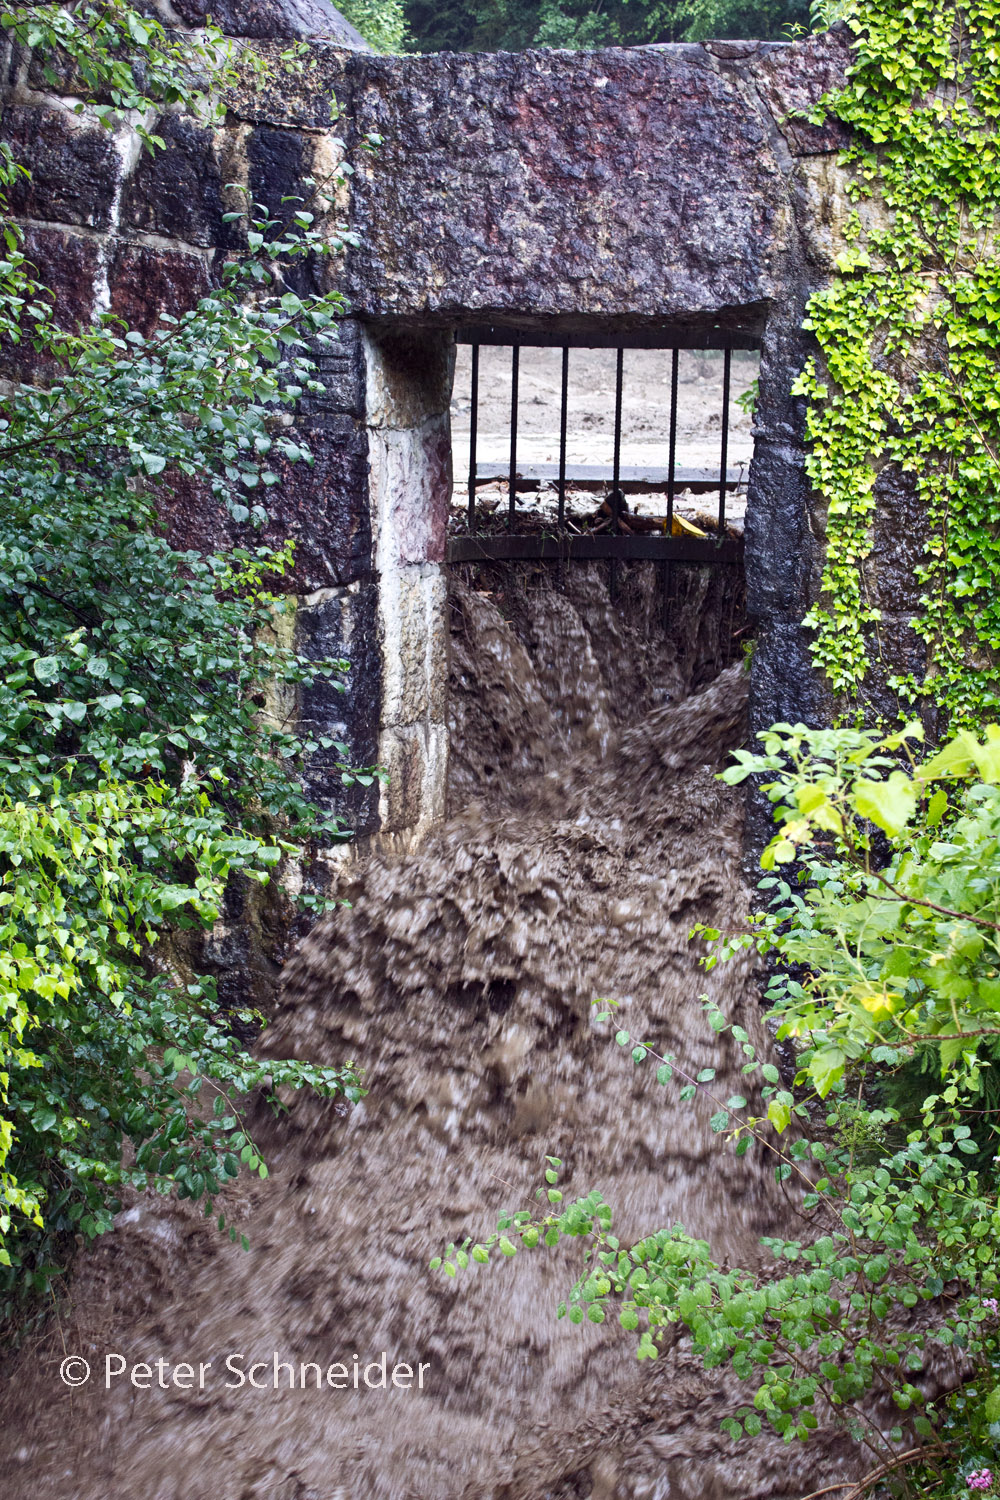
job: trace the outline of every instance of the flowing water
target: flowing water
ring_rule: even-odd
[[[730,1441],[718,1432],[733,1391],[679,1347],[641,1366],[617,1324],[572,1326],[554,1312],[577,1272],[570,1243],[447,1279],[426,1265],[446,1241],[488,1233],[500,1211],[533,1206],[546,1152],[561,1157],[568,1195],[600,1187],[615,1208],[622,1239],[679,1221],[728,1257],[753,1258],[759,1235],[786,1227],[791,1211],[762,1165],[736,1160],[706,1123],[712,1104],[681,1105],[612,1041],[613,1024],[595,1022],[592,1000],[607,995],[621,1003],[621,1026],[698,1067],[715,1066],[723,1096],[741,1083],[735,1045],[709,1031],[698,997],[703,994],[762,1041],[754,977],[743,959],[703,973],[688,935],[694,920],[730,927],[742,920],[741,802],[714,774],[744,733],[746,678],[738,664],[714,674],[702,647],[679,652],[658,628],[653,569],[635,569],[626,599],[612,602],[597,571],[571,570],[564,592],[515,578],[502,598],[453,586],[451,817],[415,855],[360,860],[343,878],[351,906],[323,919],[290,963],[267,1050],[332,1063],[352,1056],[365,1070],[369,1094],[356,1108],[297,1095],[281,1120],[255,1119],[272,1169],[268,1182],[234,1190],[230,1206],[253,1242],[246,1254],[183,1205],[143,1199],[125,1211],[114,1234],[78,1261],[68,1311],[8,1367],[0,1451],[10,1500],[215,1500],[688,1500],[775,1500],[803,1493],[836,1462],[834,1452]],[[367,1365],[383,1353],[413,1370],[412,1389],[272,1389],[272,1362]],[[165,1389],[103,1379],[107,1350],[132,1362],[165,1359]],[[74,1393],[59,1385],[58,1363],[66,1351],[90,1358],[95,1378]],[[202,1390],[171,1385],[176,1365],[210,1363]],[[265,1389],[235,1386],[253,1359]]]

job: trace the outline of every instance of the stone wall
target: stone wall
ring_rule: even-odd
[[[237,181],[274,210],[309,177],[324,178],[346,150],[356,169],[344,208],[361,241],[343,262],[303,274],[335,277],[352,301],[337,353],[323,357],[327,394],[303,402],[295,421],[316,455],[315,467],[292,466],[271,498],[272,537],[295,536],[298,639],[306,652],[346,654],[354,663],[347,697],[318,686],[305,696],[303,714],[346,738],[359,762],[382,761],[393,773],[388,789],[343,789],[320,757],[309,771],[312,793],[345,812],[360,833],[406,848],[443,812],[446,755],[444,553],[450,462],[448,410],[454,326],[470,319],[565,333],[657,331],[709,344],[720,329],[750,331],[763,339],[756,457],[751,470],[747,541],[748,601],[761,626],[751,699],[757,723],[827,712],[799,624],[818,587],[823,518],[813,514],[803,468],[803,410],[789,391],[810,347],[800,328],[807,297],[829,277],[844,211],[838,132],[795,117],[843,77],[847,40],[836,33],[794,44],[734,43],[568,52],[386,58],[367,52],[323,0],[263,0],[229,6],[221,20],[276,64],[267,84],[235,89],[224,125],[212,129],[172,112],[157,126],[168,148],[151,159],[126,127],[111,134],[41,87],[27,59],[10,54],[4,64],[2,132],[33,177],[12,199],[32,253],[68,324],[109,308],[145,330],[162,310],[177,312],[213,283],[221,259],[238,245],[236,228],[223,222]],[[225,544],[241,534],[202,493],[178,489],[168,507],[175,536],[189,545]],[[276,61],[291,36],[312,38],[292,73]],[[384,140],[374,155],[362,149],[370,131]]]

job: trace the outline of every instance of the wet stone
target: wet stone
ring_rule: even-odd
[[[175,318],[195,305],[199,297],[207,294],[211,286],[210,270],[202,257],[187,252],[120,244],[114,252],[108,274],[111,299],[111,311],[123,319],[130,328],[135,328],[148,336],[160,325],[160,315],[165,313]]]
[[[872,537],[872,551],[864,572],[871,580],[878,607],[891,614],[917,613],[921,608],[920,600],[926,586],[918,582],[916,572],[927,559],[926,548],[929,532],[926,508],[916,493],[912,476],[901,473],[896,465],[889,465],[881,472],[875,486],[876,506]]]
[[[31,171],[30,181],[20,176],[6,192],[11,213],[51,222],[103,229],[109,227],[121,166],[115,135],[93,123],[83,121],[66,109],[17,107],[5,110],[2,120],[3,139],[10,145],[15,160]]]
[[[209,18],[228,36],[265,40],[310,37],[326,38],[339,47],[364,51],[371,50],[358,31],[326,0],[214,0],[206,5],[197,0],[175,0],[176,10],[187,25],[197,27]]]
[[[238,241],[234,227],[223,223],[223,178],[215,133],[178,114],[168,114],[157,123],[157,131],[166,146],[152,154],[144,151],[126,188],[123,199],[122,222],[125,228],[155,233],[196,246],[235,246]]]

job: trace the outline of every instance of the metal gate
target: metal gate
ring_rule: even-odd
[[[471,345],[471,398],[468,478],[467,533],[448,539],[448,561],[454,563],[522,561],[610,561],[648,561],[716,566],[742,564],[744,539],[727,535],[726,498],[739,481],[728,466],[731,365],[733,349],[760,349],[760,340],[750,333],[714,333],[693,339],[679,331],[646,336],[553,336],[479,324],[459,329],[456,342]],[[613,458],[610,470],[595,466],[588,472],[567,467],[568,398],[570,358],[573,348],[613,348],[616,352]],[[670,398],[665,417],[669,460],[664,472],[621,468],[624,353],[629,349],[665,349],[671,352]],[[679,356],[682,349],[722,350],[723,364],[720,463],[717,475],[679,468],[676,461]],[[521,347],[556,347],[562,350],[558,465],[518,465],[518,389]],[[496,465],[482,464],[477,453],[480,350],[485,344],[510,348],[512,390],[509,459],[502,477]],[[674,500],[678,487],[713,492],[718,505],[715,536],[674,535]],[[555,484],[557,496],[556,524],[544,534],[518,534],[517,494],[541,483]],[[573,534],[567,529],[566,496],[568,482],[602,491],[608,518],[598,533]],[[626,489],[662,490],[667,505],[661,533],[631,535],[623,503]],[[480,525],[476,503],[477,487],[504,478],[507,490],[506,530],[486,530]]]

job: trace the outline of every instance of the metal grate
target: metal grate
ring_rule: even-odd
[[[449,562],[608,560],[614,568],[617,561],[638,560],[712,564],[740,563],[742,559],[743,539],[726,536],[726,499],[735,482],[728,470],[729,426],[732,350],[759,348],[759,341],[752,333],[720,333],[693,342],[679,331],[641,338],[614,340],[590,335],[576,340],[516,333],[509,329],[480,326],[459,330],[456,341],[471,345],[471,395],[467,517],[468,535],[449,539]],[[667,467],[665,471],[623,470],[621,462],[625,350],[633,347],[671,350]],[[571,349],[609,347],[616,350],[613,457],[610,473],[597,466],[570,471],[567,464],[568,400]],[[679,355],[682,348],[722,349],[723,365],[720,464],[717,476],[679,468],[676,463]],[[509,461],[506,467],[507,535],[483,531],[477,522],[476,487],[502,477],[496,466],[482,465],[478,458],[480,375],[480,349],[484,344],[510,347],[511,399]],[[558,465],[518,466],[518,395],[521,346],[561,347],[561,374]],[[675,494],[678,486],[718,492],[716,537],[673,536]],[[557,487],[557,517],[554,535],[517,535],[517,492],[553,479]],[[607,532],[595,535],[570,533],[566,526],[566,492],[568,483],[604,491],[611,517]],[[624,488],[665,491],[666,511],[663,534],[623,534],[621,523]]]

